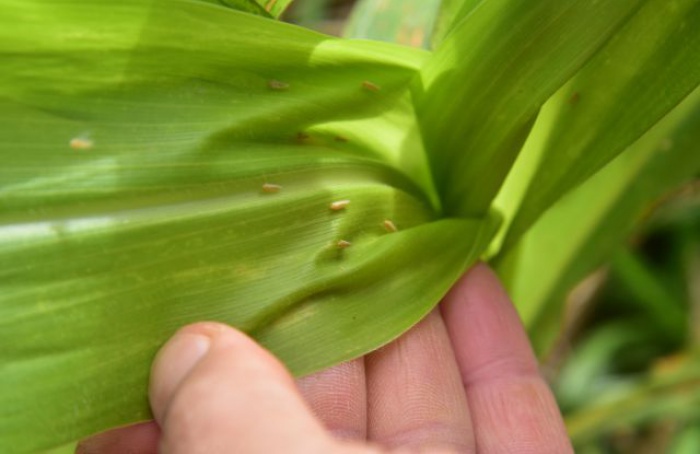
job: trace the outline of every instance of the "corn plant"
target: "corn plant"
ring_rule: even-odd
[[[117,2],[78,0],[3,0],[0,18],[0,410],[0,452],[21,453],[51,448],[105,429],[150,418],[146,393],[149,365],[158,347],[182,325],[199,320],[220,320],[244,330],[281,358],[294,374],[303,375],[367,353],[399,336],[431,310],[464,270],[480,258],[491,260],[509,286],[540,351],[557,327],[561,295],[609,254],[652,200],[700,170],[700,0],[528,0],[360,1],[343,40],[275,20],[292,0],[124,0]],[[420,16],[419,33],[402,40],[428,49],[352,37],[397,38],[402,34],[377,27],[375,12],[406,5],[431,9]]]

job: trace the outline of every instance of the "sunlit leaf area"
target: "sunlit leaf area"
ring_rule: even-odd
[[[495,268],[512,297],[559,403],[577,453],[649,453],[694,454],[700,452],[700,0],[125,0],[117,2],[78,0],[2,0],[0,16],[0,453],[72,454],[77,440],[109,428],[150,418],[146,389],[152,355],[181,326],[199,320],[218,320],[241,328],[280,357],[293,373],[301,376],[368,353],[397,338],[430,311],[467,267],[482,259]]]

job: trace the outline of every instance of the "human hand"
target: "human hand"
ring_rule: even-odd
[[[200,323],[183,328],[160,350],[151,372],[150,399],[155,421],[105,432],[79,444],[78,454],[154,454],[303,453],[362,454],[396,452],[561,453],[573,452],[554,398],[538,372],[537,363],[516,312],[493,272],[481,263],[473,268],[456,284],[437,309],[398,340],[364,357],[295,381],[278,360],[244,334],[218,323]]]

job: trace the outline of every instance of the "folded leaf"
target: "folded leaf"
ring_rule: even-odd
[[[433,174],[446,211],[450,215],[481,215],[487,211],[525,140],[541,106],[558,89],[614,34],[643,1],[639,0],[596,2],[585,0],[489,0],[483,2],[462,20],[444,40],[422,72],[422,87],[416,87],[424,141],[430,152]]]

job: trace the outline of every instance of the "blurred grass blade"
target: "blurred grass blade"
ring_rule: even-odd
[[[555,383],[555,393],[559,404],[564,414],[568,413],[571,409],[581,408],[593,400],[603,392],[612,388],[622,388],[630,385],[629,380],[614,376],[614,368],[626,354],[633,349],[638,349],[653,342],[657,333],[647,330],[648,326],[636,319],[624,319],[597,325],[593,332],[588,334],[585,338],[577,342],[575,349],[565,363]]]
[[[672,419],[678,421],[692,421],[700,416],[700,388],[696,385],[700,379],[700,360],[693,353],[687,353],[682,357],[676,358],[664,367],[660,368],[643,382],[631,390],[618,393],[604,393],[576,412],[565,418],[568,430],[575,447],[621,429],[660,419]]]
[[[558,102],[550,107],[556,110],[557,121],[549,126],[542,144],[538,166],[531,177],[529,186],[510,228],[504,247],[508,248],[561,196],[591,176],[651,127],[700,84],[700,3],[696,0],[649,0],[638,12],[558,95]]]
[[[428,312],[467,266],[481,254],[496,228],[492,219],[437,220],[436,201],[408,90],[427,54],[385,43],[340,41],[265,18],[187,0],[100,2],[81,0],[6,0],[0,20],[0,122],[0,284],[0,452],[12,454],[52,448],[95,432],[149,417],[146,395],[148,367],[157,349],[178,327],[196,320],[222,320],[250,332],[284,360],[294,373],[303,374],[363,354],[398,336]],[[350,200],[345,209],[331,210],[332,201]],[[368,90],[367,80],[382,89]],[[386,228],[389,220],[399,231]]]
[[[360,0],[356,3],[343,35],[349,38],[359,38],[393,42],[408,46],[429,48],[430,44],[430,38],[434,27],[441,1],[437,0]]]
[[[700,170],[700,89],[698,89],[631,147],[585,183],[562,199],[536,223],[514,248],[500,258],[498,265],[499,273],[504,279],[539,352],[545,352],[550,345],[552,330],[547,327],[558,325],[566,292],[606,259],[643,216],[653,200],[691,178]],[[545,131],[548,125],[540,125]]]
[[[419,93],[419,110],[426,147],[430,152],[434,176],[447,214],[463,216],[480,215],[487,211],[519,151],[542,104],[574,74],[624,23],[643,1],[605,2],[592,2],[584,0],[490,0],[484,2],[455,27],[442,43],[422,72],[424,93]]]
[[[612,256],[611,267],[611,272],[624,286],[627,291],[634,297],[629,300],[651,319],[654,320],[664,338],[668,341],[680,344],[687,338],[689,327],[687,321],[684,295],[680,295],[675,292],[663,281],[662,277],[655,274],[655,270],[650,267],[639,254],[634,253],[628,248],[624,248]]]

